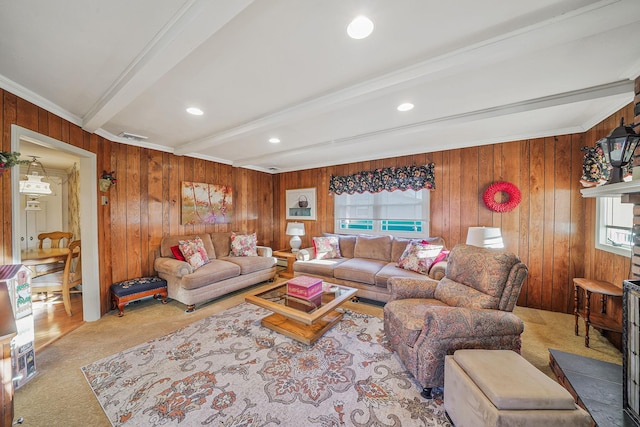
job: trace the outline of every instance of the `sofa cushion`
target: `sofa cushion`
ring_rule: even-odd
[[[373,285],[375,284],[375,276],[387,263],[387,262],[375,259],[352,258],[354,259],[348,259],[334,268],[333,273],[335,278]]]
[[[169,257],[173,258],[173,254],[170,247],[174,246],[179,245],[180,240],[192,240],[196,238],[196,237],[200,237],[202,241],[208,257],[210,259],[216,258],[216,254],[211,238],[209,234],[204,233],[197,235],[186,235],[164,236],[161,241],[160,252],[160,256],[165,257]]]
[[[488,295],[464,284],[456,282],[444,276],[439,282],[434,294],[435,298],[450,306],[463,307],[481,309],[497,309],[500,301],[499,298]]]
[[[199,236],[191,240],[179,240],[179,246],[180,250],[184,256],[185,260],[195,269],[197,269],[206,264],[210,262],[202,240]]]
[[[232,231],[231,236],[231,253],[230,255],[238,257],[251,256],[257,256],[257,252],[256,248],[257,244],[257,238],[256,233],[248,234],[238,234]]]
[[[410,241],[407,245],[405,250],[397,263],[397,267],[426,275],[428,274],[430,269],[434,262],[441,252],[443,248],[442,246],[430,244],[425,241]]]
[[[387,288],[387,282],[389,278],[394,277],[422,278],[424,278],[424,275],[408,270],[398,268],[394,262],[390,262],[377,273],[375,277],[375,286],[383,288]]]
[[[391,254],[391,236],[373,236],[357,235],[354,251],[354,258],[361,258],[377,260],[389,262]]]
[[[444,240],[440,237],[432,237],[421,239],[412,239],[406,238],[394,237],[392,243],[391,257],[390,262],[397,262],[400,258],[406,248],[407,244],[411,241],[425,241],[431,244],[438,245],[445,247]]]
[[[239,276],[241,272],[241,268],[236,264],[224,260],[214,259],[207,264],[201,267],[190,274],[182,277],[181,286],[185,289],[193,289],[212,284],[212,283]]]
[[[313,240],[315,252],[315,259],[332,259],[341,257],[339,245],[339,238],[335,236],[327,236],[323,237],[313,237]]]
[[[338,237],[339,241],[339,245],[341,256],[345,258],[354,258],[354,251],[356,240],[356,235],[344,235],[328,233],[324,232],[323,235],[324,237],[334,236]]]
[[[248,274],[257,271],[268,269],[274,266],[276,262],[276,259],[272,257],[252,256],[238,257],[231,256],[227,257],[219,258],[219,259],[235,264],[239,266],[241,270],[241,274]]]
[[[231,232],[215,232],[210,234],[211,238],[212,244],[215,250],[216,257],[225,257],[230,255],[230,250]]]
[[[329,259],[319,260],[311,259],[307,261],[303,261],[297,260],[293,266],[294,272],[329,277],[334,277],[334,271],[335,267],[346,261],[346,258],[337,258],[335,259]]]

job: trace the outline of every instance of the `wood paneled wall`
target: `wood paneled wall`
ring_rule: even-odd
[[[609,281],[618,284],[628,277],[629,259],[594,249],[595,201],[581,198],[579,181],[582,165],[581,146],[592,145],[618,125],[621,115],[628,120],[634,115],[632,107],[628,106],[585,133],[434,152],[271,175],[212,162],[116,143],[86,132],[77,126],[10,93],[0,90],[0,130],[2,150],[10,150],[10,124],[15,124],[97,154],[98,170],[116,170],[118,184],[109,190],[109,206],[98,206],[100,274],[103,313],[109,309],[108,288],[112,282],[153,273],[153,259],[162,235],[232,230],[257,232],[259,243],[279,249],[288,247],[289,237],[285,235],[285,189],[313,187],[317,189],[317,221],[305,221],[307,235],[303,236],[303,246],[310,246],[312,237],[333,229],[333,199],[328,190],[330,175],[343,175],[384,167],[435,163],[436,189],[431,194],[431,235],[443,236],[449,247],[466,240],[467,227],[479,225],[501,227],[507,249],[518,254],[529,267],[529,275],[518,302],[522,306],[572,313],[572,277],[585,277]],[[183,180],[233,185],[234,222],[228,225],[184,226],[180,224],[180,184]],[[517,209],[508,213],[493,213],[484,206],[481,196],[488,185],[499,180],[511,181],[521,189],[523,199]],[[11,262],[11,198],[3,196],[0,200],[0,263]],[[11,193],[9,173],[0,176],[2,195]],[[608,309],[611,316],[620,316],[620,308],[614,305]]]
[[[0,119],[1,151],[10,151],[12,123],[97,154],[97,170],[116,171],[118,183],[108,191],[109,202],[107,206],[98,205],[98,233],[101,303],[102,314],[109,310],[108,289],[112,282],[153,274],[153,261],[162,236],[171,234],[200,233],[219,231],[238,231],[257,232],[259,244],[272,246],[272,179],[270,174],[238,168],[219,163],[178,156],[158,151],[112,142],[101,137],[84,131],[79,127],[8,92],[0,90]],[[232,224],[202,225],[180,225],[180,194],[182,181],[190,181],[232,185],[234,214]],[[12,237],[11,224],[11,197],[4,197],[11,192],[10,173],[0,175],[0,187],[3,195],[0,199],[0,218],[2,225],[0,232],[0,264],[11,263]]]
[[[566,135],[443,151],[292,172],[276,175],[274,185],[274,205],[278,208],[274,216],[274,242],[276,248],[287,248],[289,237],[285,235],[285,189],[317,187],[318,221],[305,221],[306,235],[302,237],[304,247],[312,245],[312,237],[334,229],[333,197],[328,190],[330,175],[346,175],[378,168],[435,163],[436,189],[431,192],[431,236],[443,236],[449,248],[465,241],[468,226],[493,226],[501,228],[506,249],[519,255],[529,268],[529,275],[517,303],[522,306],[568,313],[573,313],[573,277],[585,277],[606,280],[620,285],[629,272],[629,259],[594,249],[595,201],[581,197],[579,180],[582,174],[583,146],[594,146],[596,141],[618,125],[620,116],[633,117],[633,109],[628,106],[585,133]],[[482,200],[482,194],[489,185],[501,179],[516,184],[522,193],[522,201],[516,209],[507,213],[496,213],[487,209]],[[615,317],[620,315],[619,307],[611,307],[610,314]]]

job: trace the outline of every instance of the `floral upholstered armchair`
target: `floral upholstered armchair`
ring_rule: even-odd
[[[461,244],[454,247],[450,253],[445,275],[441,280],[390,277],[388,284],[391,296],[384,308],[384,327],[391,346],[395,350],[407,369],[423,387],[423,396],[430,399],[432,387],[444,386],[444,357],[459,349],[509,349],[520,353],[521,337],[524,327],[522,320],[512,313],[528,270],[516,255],[500,251]]]

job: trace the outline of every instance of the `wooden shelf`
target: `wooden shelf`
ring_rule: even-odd
[[[631,181],[612,184],[607,184],[595,187],[585,188],[580,190],[583,197],[585,198],[608,197],[620,196],[624,194],[633,194],[635,193],[640,194],[640,180],[633,180]]]
[[[614,319],[603,314],[591,311],[589,315],[590,326],[596,328],[615,332],[620,333],[622,332],[622,324]],[[579,315],[584,319],[586,319],[586,309],[579,309]]]

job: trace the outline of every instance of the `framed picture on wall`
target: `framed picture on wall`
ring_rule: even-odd
[[[181,201],[182,218],[181,225],[203,224],[230,223],[233,215],[232,191],[231,186],[225,185],[218,185],[185,181],[182,182]]]
[[[286,219],[309,220],[316,220],[316,188],[304,188],[302,189],[298,189],[286,190]]]

